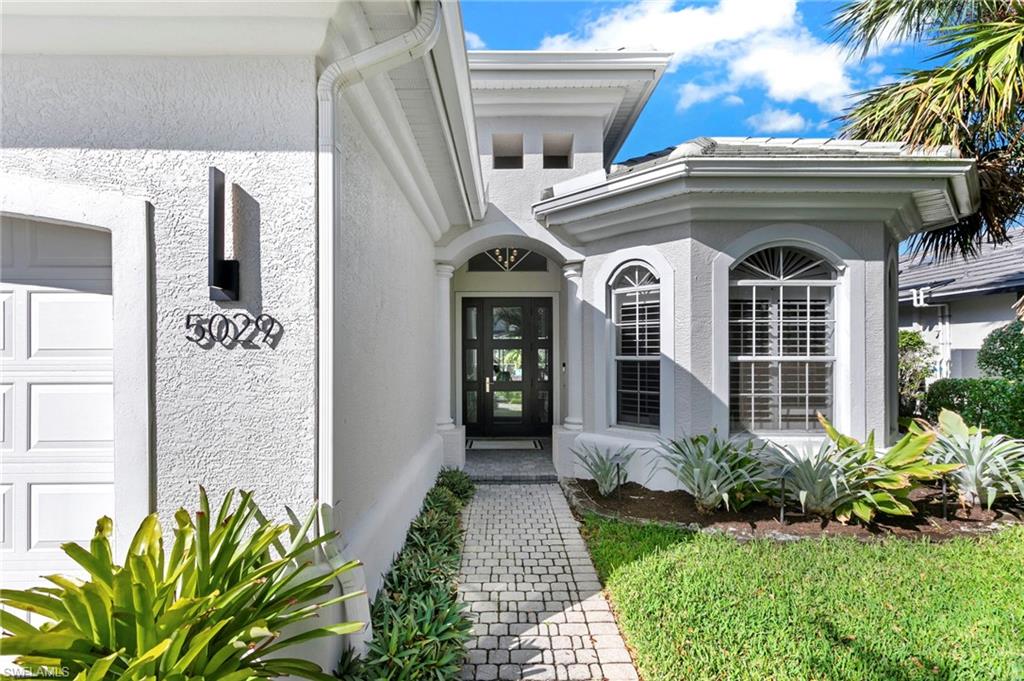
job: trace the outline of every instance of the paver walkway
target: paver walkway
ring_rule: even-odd
[[[553,483],[557,481],[557,475],[552,460],[550,439],[541,439],[545,446],[543,450],[466,450],[465,472],[476,482],[509,482],[529,484],[542,483]]]
[[[555,484],[479,485],[475,497],[466,511],[466,536],[460,575],[460,596],[469,604],[474,628],[463,679],[588,679],[630,680],[638,679],[577,526],[559,486]]]

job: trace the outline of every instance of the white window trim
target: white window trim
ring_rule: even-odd
[[[865,366],[865,295],[864,286],[865,270],[863,257],[836,235],[815,226],[798,223],[781,223],[754,229],[727,245],[715,258],[712,268],[712,392],[714,396],[712,424],[721,433],[730,433],[729,396],[729,321],[730,273],[734,265],[756,251],[775,246],[789,246],[803,249],[823,257],[837,270],[834,300],[835,310],[834,383],[842,388],[835,391],[833,407],[833,422],[840,431],[866,437],[865,376],[863,371],[854,371],[852,358],[860,358],[858,366]],[[797,444],[820,440],[820,434],[789,433],[772,435],[771,439],[782,444]]]
[[[830,396],[833,414],[829,417],[834,419],[836,396],[838,392],[835,378],[837,359],[836,351],[838,318],[836,311],[836,291],[838,287],[838,279],[770,279],[766,272],[765,278],[732,280],[729,281],[731,303],[733,289],[743,289],[753,291],[754,297],[759,289],[778,289],[781,296],[782,290],[788,288],[801,289],[806,292],[810,301],[810,288],[831,288],[831,314],[829,318],[817,321],[832,325],[832,353],[811,355],[729,355],[730,375],[734,363],[775,362],[780,364],[792,362],[827,363],[832,366],[832,390]],[[804,430],[771,429],[755,431],[732,431],[732,421],[730,413],[730,435],[742,436],[769,436],[775,438],[782,436],[804,437],[809,435],[818,436],[818,430],[812,426]],[[839,273],[829,258],[812,249],[800,248],[805,252],[817,256],[835,269],[837,278]],[[730,270],[742,263],[746,258],[761,250],[766,250],[774,246],[767,246],[753,252],[744,258],[736,260]],[[730,412],[732,403],[737,397],[732,394],[730,384]],[[730,311],[729,325],[731,334],[732,320]],[[805,415],[807,419],[813,420],[813,415]],[[791,246],[782,246],[782,248],[796,248]],[[808,350],[810,341],[808,334]]]
[[[590,303],[593,310],[592,326],[594,343],[593,364],[594,385],[592,410],[593,427],[586,430],[614,437],[654,441],[675,436],[675,342],[674,270],[668,260],[655,248],[648,245],[617,250],[595,269],[589,288],[591,292]],[[616,423],[615,327],[610,308],[610,283],[619,270],[631,264],[640,264],[650,269],[660,282],[660,404],[659,425],[657,429]],[[590,271],[586,266],[583,274],[588,275]]]
[[[119,553],[125,550],[139,524],[153,509],[151,478],[152,454],[152,427],[151,342],[152,334],[150,282],[152,272],[149,204],[144,200],[109,191],[3,173],[0,177],[0,213],[26,219],[107,231],[111,233],[111,262],[114,352],[113,357],[115,426],[114,449],[115,551]]]

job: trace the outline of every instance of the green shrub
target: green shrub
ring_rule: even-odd
[[[948,475],[963,504],[970,505],[981,504],[988,508],[1000,497],[1024,498],[1024,441],[1009,439],[1002,435],[988,435],[983,430],[967,426],[959,414],[943,409],[938,418],[938,440],[927,450],[928,457],[935,462],[960,464],[959,468]]]
[[[463,660],[472,625],[457,595],[457,581],[462,543],[460,512],[473,495],[475,486],[463,472],[448,468],[439,474],[436,485],[427,493],[420,515],[411,523],[404,546],[384,580],[371,609],[374,634],[365,659],[359,659],[350,654],[343,656],[335,673],[337,677],[352,681],[362,681],[430,679],[440,681],[459,679]]]
[[[267,522],[248,492],[242,492],[238,506],[232,509],[233,491],[227,494],[214,521],[204,489],[200,488],[200,510],[193,516],[181,508],[176,514],[175,538],[169,554],[165,553],[160,524],[155,514],[144,519],[131,544],[123,567],[114,563],[109,542],[113,522],[101,517],[89,550],[72,542],[61,548],[91,577],[85,582],[54,575],[46,577],[54,586],[23,591],[0,589],[0,603],[9,608],[34,612],[52,621],[36,627],[5,610],[2,627],[11,635],[3,639],[3,654],[20,656],[18,663],[45,676],[45,668],[65,668],[81,681],[164,679],[238,680],[290,675],[313,679],[330,679],[315,663],[300,659],[268,656],[308,640],[356,632],[365,625],[352,622],[335,623],[281,638],[284,628],[316,619],[320,609],[360,593],[324,600],[339,575],[358,566],[357,562],[346,563],[323,574],[302,574],[312,563],[315,553],[336,535],[306,536],[316,517],[312,511],[304,523],[282,524]]]
[[[882,454],[875,450],[873,432],[864,443],[838,432],[821,414],[817,416],[829,439],[816,451],[799,452],[789,447],[772,447],[766,456],[766,473],[770,478],[785,480],[785,498],[799,503],[805,512],[824,517],[833,516],[845,523],[853,516],[870,523],[877,513],[892,515],[911,515],[916,511],[908,496],[923,480],[932,480],[958,468],[959,464],[934,463],[924,457],[924,452],[936,439],[934,432],[915,429]]]
[[[1024,383],[1024,322],[1016,320],[993,331],[985,338],[977,357],[978,366],[986,375]]]
[[[580,450],[572,449],[572,453],[596,483],[600,495],[607,496],[611,494],[628,480],[627,467],[637,451],[628,446],[624,446],[614,451],[583,443]]]
[[[673,475],[683,490],[694,498],[696,509],[701,513],[710,513],[722,504],[726,509],[739,510],[761,495],[760,490],[762,465],[756,457],[752,443],[740,445],[735,441],[720,438],[715,431],[709,436],[685,437],[664,442],[655,470],[663,470]]]
[[[447,489],[450,491],[464,503],[468,503],[472,498],[475,492],[475,486],[468,474],[458,469],[452,468],[446,468],[441,470],[436,481],[436,485]]]
[[[934,423],[943,408],[960,414],[967,424],[984,428],[993,433],[1016,438],[1024,438],[1024,382],[1014,382],[1001,379],[941,379],[931,385],[925,398],[924,417]]]
[[[925,381],[933,373],[936,349],[926,342],[920,331],[900,330],[898,338],[898,374],[899,408],[900,416],[909,417],[917,415],[920,403],[925,393]]]
[[[437,510],[450,515],[459,514],[464,507],[465,503],[449,489],[436,484],[426,495],[424,501],[424,509],[431,510]]]

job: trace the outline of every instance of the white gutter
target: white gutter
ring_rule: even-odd
[[[333,492],[333,373],[335,277],[334,256],[335,251],[336,197],[337,172],[335,126],[335,98],[340,91],[373,76],[421,58],[433,48],[441,33],[442,22],[438,0],[419,0],[420,16],[415,26],[405,33],[334,62],[324,69],[317,83],[318,115],[317,199],[318,257],[318,355],[317,386],[318,409],[316,485],[319,502],[336,503]],[[368,598],[346,601],[346,617],[369,623],[363,632],[352,637],[351,642],[358,652],[362,653],[371,636]],[[365,589],[365,575],[361,568],[346,574],[345,583],[339,583],[344,593]],[[339,554],[328,561],[344,559],[344,554]]]

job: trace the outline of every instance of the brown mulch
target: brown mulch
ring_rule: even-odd
[[[739,512],[720,510],[708,515],[698,514],[691,496],[681,491],[652,491],[636,483],[627,483],[609,497],[601,497],[593,480],[564,480],[563,485],[574,509],[580,512],[592,512],[617,519],[654,521],[702,531],[716,531],[742,538],[770,538],[782,540],[831,536],[845,536],[863,539],[886,537],[945,539],[989,533],[1010,525],[1024,523],[1024,508],[998,504],[990,511],[978,508],[962,509],[951,493],[947,508],[947,519],[943,518],[941,489],[923,487],[913,491],[911,498],[919,512],[913,517],[878,516],[872,525],[866,526],[856,521],[844,524],[801,514],[799,508],[787,507],[784,522],[779,521],[779,508],[756,502]]]

